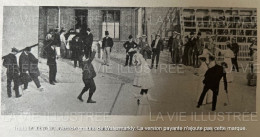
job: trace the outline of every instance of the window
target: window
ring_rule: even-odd
[[[88,20],[87,21],[88,17],[88,10],[75,10],[76,22],[75,27],[76,29],[81,28],[87,28],[87,24]]]
[[[119,30],[120,24],[119,26],[120,18],[120,11],[118,10],[105,10],[107,11],[102,11],[103,15],[102,30],[102,37],[105,37],[105,31],[109,31],[109,33],[110,37],[115,39],[119,39]]]

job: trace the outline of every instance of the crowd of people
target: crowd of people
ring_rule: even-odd
[[[60,58],[70,59],[74,61],[74,68],[79,68],[83,70],[83,74],[82,79],[85,85],[78,97],[79,100],[83,102],[82,96],[85,92],[89,90],[89,97],[86,103],[95,103],[97,102],[91,99],[96,89],[96,84],[95,86],[94,78],[96,75],[93,65],[91,63],[95,56],[96,51],[92,49],[93,39],[93,35],[90,28],[80,28],[75,30],[71,28],[66,34],[64,29],[58,30],[59,29],[50,30],[46,37],[46,42],[45,53],[47,57],[47,64],[49,67],[49,83],[54,86],[57,82],[56,78],[57,70],[57,66],[56,59]],[[109,35],[109,31],[105,31],[105,36],[102,42],[102,48],[105,55],[103,56],[105,57],[103,65],[110,66],[110,53],[113,46],[114,45],[113,40]]]
[[[168,46],[171,56],[171,60],[173,64],[183,64],[187,66],[191,66],[197,68],[195,74],[200,77],[198,83],[197,93],[198,95],[197,101],[198,103],[197,107],[199,108],[202,104],[207,104],[212,103],[212,111],[216,111],[217,98],[219,91],[219,85],[222,78],[224,82],[224,89],[227,95],[228,93],[228,83],[233,82],[233,78],[232,71],[236,71],[239,72],[239,66],[238,68],[237,58],[239,50],[239,46],[236,42],[236,38],[233,38],[231,43],[227,41],[225,50],[220,49],[214,42],[214,37],[201,38],[201,34],[199,31],[196,36],[195,33],[191,31],[190,35],[185,37],[184,43],[182,42],[180,33],[174,31],[168,42]],[[162,51],[164,45],[159,34],[157,34],[155,38],[151,43],[150,47],[147,42],[145,45],[149,48],[140,47],[145,44],[140,44],[135,43],[131,34],[128,41],[124,43],[124,47],[126,50],[126,59],[125,66],[132,65],[132,60],[139,59],[137,67],[143,66],[142,64],[148,68],[148,65],[146,61],[148,55],[143,53],[151,53],[151,62],[150,69],[153,69],[154,65],[154,61],[156,60],[155,68],[157,69],[160,56],[160,52]],[[145,104],[146,108],[142,109],[137,113],[147,113],[143,110],[150,110],[149,105],[149,100],[154,101],[146,91],[153,86],[148,86],[149,88],[146,87],[147,83],[152,83],[150,79],[149,74],[142,73],[142,76],[145,77],[144,81],[135,79],[134,84],[142,87],[140,94],[135,96],[139,98],[137,103],[143,108]],[[217,60],[221,54],[225,59],[219,65]],[[136,75],[136,79],[141,76]],[[147,70],[143,68],[142,71]],[[139,52],[141,51],[147,51],[145,52]],[[210,90],[213,92],[208,92]]]
[[[183,64],[187,66],[192,66],[196,68],[200,66],[199,56],[203,54],[207,55],[206,56],[206,63],[208,63],[208,56],[214,56],[218,58],[220,53],[218,45],[215,44],[215,37],[213,36],[206,36],[206,38],[201,38],[201,32],[198,32],[197,35],[193,32],[191,32],[189,36],[185,36],[184,39],[184,44],[180,38],[181,34],[175,31],[174,31],[168,42],[168,47],[171,53],[172,63],[175,64]],[[230,44],[229,40],[226,44],[227,48],[231,50],[232,51],[234,55],[231,59],[232,65],[229,66],[232,67],[232,70],[237,70],[235,71],[239,72],[239,66],[238,68],[237,58],[239,51],[239,46],[236,42],[235,36]],[[224,52],[220,52],[225,56],[224,51],[222,50]]]
[[[219,90],[219,83],[222,78],[224,82],[224,89],[228,95],[228,90],[227,85],[234,80],[233,76],[232,71],[236,71],[239,72],[239,68],[237,60],[238,55],[240,46],[236,42],[236,37],[232,38],[231,42],[229,41],[226,42],[226,49],[224,50],[219,47],[214,41],[215,37],[206,36],[206,38],[201,38],[201,32],[198,32],[196,36],[194,32],[191,32],[189,36],[184,36],[184,44],[180,38],[180,33],[174,31],[168,42],[168,46],[173,64],[183,64],[186,66],[191,66],[198,69],[193,73],[199,77],[197,91],[198,97],[196,101],[198,102],[198,108],[203,104],[207,104],[212,103],[212,111],[216,110],[217,97]],[[252,43],[250,46],[250,55],[253,61],[251,71],[248,75],[248,85],[255,85],[256,81],[256,74],[252,71],[256,72],[256,67],[253,68],[254,64],[256,64],[256,50],[257,52],[256,43],[257,39],[253,39]],[[218,66],[220,55],[225,59]],[[208,92],[209,89],[213,92]]]
[[[172,63],[176,65],[181,64],[198,68],[194,74],[199,76],[198,86],[197,90],[198,96],[198,108],[203,104],[212,103],[212,111],[215,111],[219,89],[219,84],[222,78],[223,80],[226,93],[228,93],[227,84],[233,81],[232,71],[239,71],[237,60],[239,50],[239,46],[234,37],[231,43],[226,41],[226,49],[224,50],[220,49],[214,42],[214,37],[201,38],[201,32],[196,33],[191,32],[189,36],[184,36],[184,42],[182,42],[180,33],[174,31],[168,42],[168,48],[170,52]],[[81,92],[77,97],[80,101],[84,101],[82,97],[85,92],[89,90],[89,95],[87,103],[95,103],[97,102],[91,99],[96,89],[94,78],[97,76],[92,63],[97,51],[92,48],[93,40],[93,36],[90,28],[81,28],[76,30],[71,29],[66,32],[64,29],[51,29],[46,36],[46,42],[44,52],[47,58],[47,64],[49,67],[49,83],[54,86],[57,82],[56,78],[57,70],[57,64],[56,59],[61,58],[70,59],[74,61],[74,68],[78,67],[82,69],[82,79],[85,85]],[[139,108],[137,113],[141,115],[150,113],[150,106],[149,101],[157,101],[148,94],[148,90],[152,88],[154,84],[149,70],[154,68],[154,63],[156,70],[158,67],[160,54],[163,49],[164,43],[159,33],[157,34],[154,40],[152,40],[150,46],[147,41],[147,36],[144,35],[140,37],[138,43],[135,42],[133,36],[129,35],[128,40],[123,45],[126,51],[126,58],[124,66],[136,66],[136,72],[133,85],[140,88],[141,90],[139,95],[135,95]],[[37,87],[41,92],[43,90],[38,79],[40,73],[38,67],[38,60],[30,52],[30,48],[25,48],[19,59],[19,66],[17,63],[15,55],[20,51],[14,48],[13,48],[11,53],[4,58],[4,66],[8,68],[7,75],[7,91],[8,97],[11,97],[11,82],[14,81],[14,89],[17,97],[20,97],[19,90],[19,86],[23,85],[23,91],[27,91],[28,87],[28,82],[34,81]],[[109,36],[109,32],[105,30],[105,36],[102,40],[102,46],[104,61],[101,65],[110,66],[110,56],[111,50],[114,44],[113,39]],[[252,50],[252,56],[256,55],[256,39],[249,49]],[[219,66],[216,61],[216,60],[221,53],[225,59]],[[148,66],[147,59],[151,59],[151,65]],[[213,91],[208,93],[208,90]]]

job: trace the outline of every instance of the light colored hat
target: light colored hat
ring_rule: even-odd
[[[177,34],[179,32],[175,31],[173,33]]]

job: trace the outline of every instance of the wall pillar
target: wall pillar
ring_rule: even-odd
[[[143,33],[142,30],[142,8],[139,8],[138,11],[138,21],[137,26],[138,24],[138,29],[137,36],[140,37],[141,37]]]

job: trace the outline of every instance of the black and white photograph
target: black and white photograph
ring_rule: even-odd
[[[180,7],[137,7],[102,6],[3,6],[2,60],[1,75],[1,115],[66,115],[66,113],[81,114],[91,114],[104,113],[108,115],[129,115],[133,116],[166,115],[170,113],[185,112],[188,116],[195,112],[199,114],[211,114],[217,112],[256,112],[257,54],[257,8],[229,7]]]

